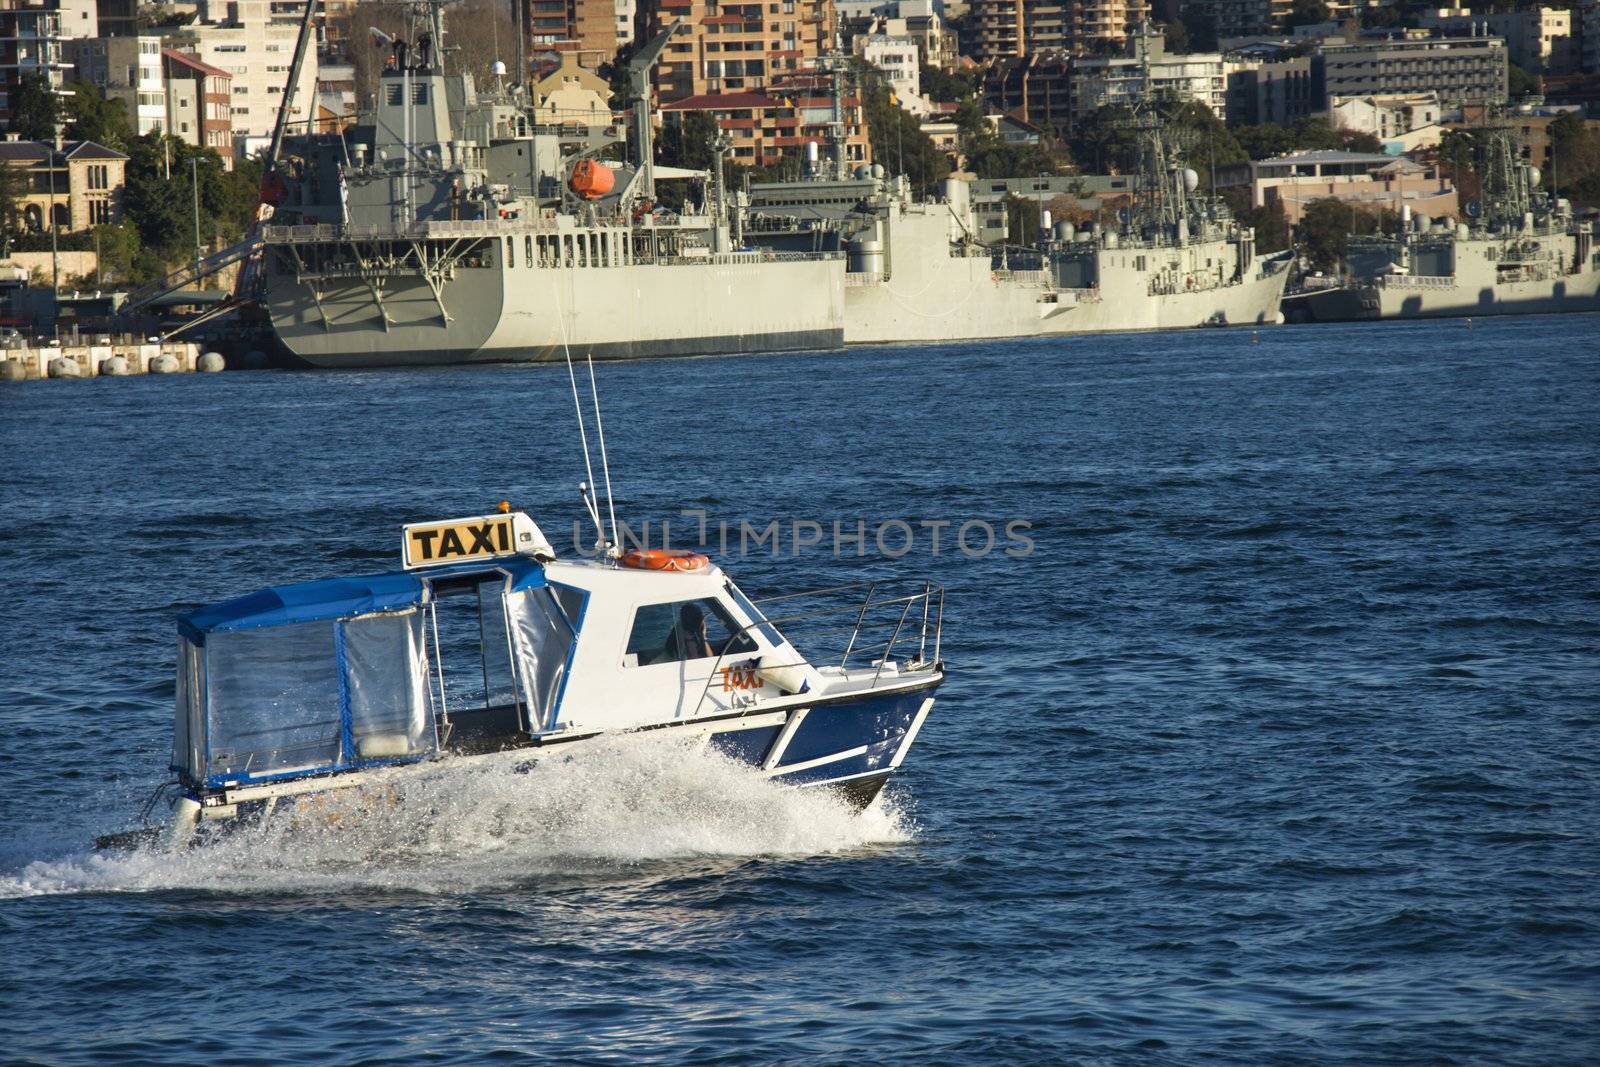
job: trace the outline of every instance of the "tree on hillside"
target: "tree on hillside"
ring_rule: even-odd
[[[154,133],[135,138],[130,146],[124,197],[125,216],[135,224],[143,248],[169,264],[185,262],[195,255],[194,201],[198,189],[201,245],[209,246],[238,235],[232,231],[240,211],[238,178],[230,179],[214,149],[193,147],[176,138]],[[191,158],[198,164],[191,169]]]
[[[21,198],[27,194],[27,179],[20,169],[0,162],[0,256],[9,255],[12,242],[26,233],[21,210]]]
[[[1291,131],[1272,122],[1259,125],[1239,127],[1232,131],[1237,141],[1251,160],[1260,160],[1290,153],[1295,149],[1295,138]]]
[[[1527,95],[1540,93],[1540,84],[1537,77],[1515,64],[1508,64],[1508,99],[1515,101]]]
[[[957,103],[975,96],[978,92],[981,75],[980,69],[975,67],[966,71],[948,72],[941,68],[923,64],[920,69],[920,85],[923,96],[933,101]]]
[[[1167,127],[1170,147],[1201,176],[1203,183],[1209,188],[1211,167],[1246,161],[1249,157],[1237,140],[1210,108],[1198,101],[1167,97],[1155,105]],[[1097,109],[1076,127],[1069,144],[1080,168],[1087,173],[1131,173],[1139,168],[1139,137],[1131,127],[1135,117],[1128,108],[1113,105]]]
[[[1314,269],[1332,272],[1337,271],[1345,256],[1349,237],[1355,235],[1365,235],[1394,229],[1398,218],[1386,208],[1375,215],[1334,198],[1323,198],[1308,205],[1297,228],[1297,234],[1304,254]]]
[[[720,131],[712,113],[701,111],[682,112],[678,121],[664,123],[656,143],[658,161],[664,165],[709,171],[713,167],[716,140]]]
[[[1214,14],[1194,4],[1185,4],[1181,16],[1189,47],[1194,52],[1212,52],[1218,49],[1218,38]]]
[[[1264,206],[1258,208],[1252,206],[1248,187],[1234,187],[1223,191],[1222,196],[1232,213],[1241,223],[1253,227],[1256,237],[1256,248],[1259,253],[1267,254],[1287,249],[1291,243],[1291,233],[1281,200],[1274,199]]]
[[[65,117],[67,122],[66,135],[70,139],[92,141],[124,153],[134,136],[125,103],[121,100],[107,98],[100,88],[89,82],[79,81],[71,84],[68,88],[71,95],[66,98]]]
[[[1321,24],[1332,20],[1326,0],[1294,0],[1286,20],[1286,25],[1291,28],[1299,26]]]
[[[1168,54],[1188,54],[1191,49],[1189,30],[1183,21],[1179,20],[1157,23],[1163,34],[1165,48]]]
[[[1569,112],[1557,118],[1551,125],[1549,131],[1552,152],[1551,165],[1541,179],[1546,188],[1572,200],[1581,207],[1600,206],[1600,139],[1577,114]]]
[[[863,111],[871,143],[873,160],[884,165],[892,173],[904,173],[915,187],[924,192],[931,192],[950,172],[949,161],[922,130],[919,121],[901,107],[883,76],[873,69],[858,69],[857,78]]]
[[[11,96],[11,116],[10,130],[24,139],[53,142],[56,136],[56,128],[60,118],[60,100],[44,76],[37,74],[23,74]]]

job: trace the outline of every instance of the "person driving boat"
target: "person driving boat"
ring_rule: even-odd
[[[717,653],[712,647],[703,610],[696,603],[690,602],[683,605],[679,612],[677,622],[668,634],[663,646],[664,653],[662,662],[716,657]]]

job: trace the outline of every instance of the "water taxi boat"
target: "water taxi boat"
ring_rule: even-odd
[[[869,805],[902,762],[929,713],[945,672],[940,658],[943,589],[922,581],[903,592],[883,582],[754,601],[705,556],[682,552],[609,552],[596,559],[559,559],[531,517],[502,505],[502,512],[404,527],[401,571],[273,587],[181,617],[168,841],[181,846],[241,820],[258,821],[332,791],[393,782],[443,761],[528,760],[529,754],[625,731],[707,745],[781,783],[837,789],[858,807]],[[789,639],[831,618],[843,650],[825,659],[805,654]],[[100,840],[113,847],[155,836],[155,827]]]

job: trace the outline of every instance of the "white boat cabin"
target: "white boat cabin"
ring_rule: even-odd
[[[940,669],[927,655],[927,599],[921,648],[903,664],[888,657],[858,668],[812,666],[719,568],[699,558],[689,571],[636,569],[610,561],[556,561],[532,521],[519,513],[406,528],[406,571],[277,587],[192,612],[181,620],[173,770],[197,793],[423,760],[446,752],[479,753],[536,744],[555,738],[780,710],[835,694],[891,688]]]

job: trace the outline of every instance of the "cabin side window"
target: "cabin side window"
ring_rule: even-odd
[[[624,659],[625,666],[640,666],[712,658],[722,655],[751,653],[757,650],[756,644],[719,602],[712,598],[647,605],[637,608]]]
[[[212,634],[207,640],[209,774],[230,773],[261,774],[334,765],[339,762],[341,735],[340,685],[333,622],[305,622],[271,628]]]

